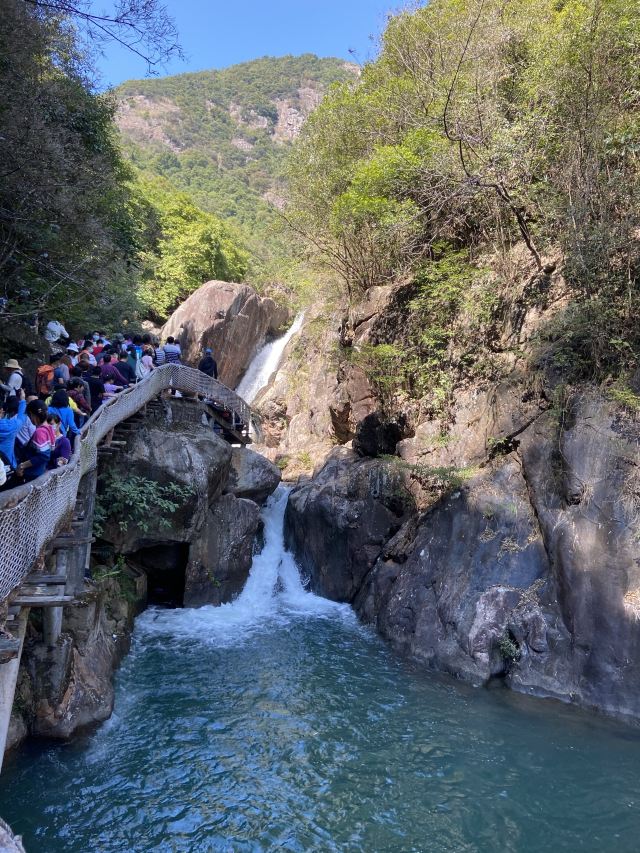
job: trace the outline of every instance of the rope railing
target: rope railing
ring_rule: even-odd
[[[114,427],[134,414],[163,391],[171,389],[213,400],[228,410],[248,428],[252,411],[247,403],[227,387],[197,370],[178,364],[169,364],[156,369],[146,378],[115,396],[102,405],[83,427],[68,465],[48,472],[32,482],[0,494],[0,601],[4,600],[9,594],[27,575],[47,544],[56,536],[66,520],[72,517],[81,478],[97,466],[98,445]]]

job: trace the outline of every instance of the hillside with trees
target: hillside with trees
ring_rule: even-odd
[[[391,18],[378,59],[364,68],[361,79],[335,87],[308,122],[297,145],[292,166],[293,204],[287,215],[296,233],[307,238],[310,254],[341,278],[345,298],[352,307],[367,298],[373,286],[393,284],[397,292],[385,322],[379,323],[370,346],[356,355],[374,379],[396,394],[427,399],[433,410],[439,409],[470,371],[491,380],[500,373],[499,327],[509,315],[555,299],[558,307],[552,322],[540,333],[534,362],[560,372],[568,382],[611,379],[637,367],[640,354],[638,272],[640,265],[638,143],[640,127],[640,15],[637,5],[615,0],[562,0],[458,3],[451,0],[434,0],[422,9]]]
[[[183,74],[166,78],[129,81],[114,90],[118,105],[117,120],[131,163],[146,175],[159,175],[190,195],[199,206],[228,222],[241,233],[252,254],[252,275],[265,278],[273,274],[289,242],[274,211],[284,206],[287,194],[285,183],[286,162],[292,143],[310,113],[315,109],[333,83],[354,80],[356,68],[338,59],[322,59],[309,54],[301,56],[267,57],[220,70]]]

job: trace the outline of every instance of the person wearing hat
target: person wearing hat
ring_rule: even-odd
[[[67,345],[67,353],[71,359],[73,367],[77,364],[78,360],[79,348],[77,344],[72,342]]]
[[[204,351],[204,356],[198,364],[198,370],[213,378],[217,379],[218,377],[217,364],[213,357],[211,348],[206,348]]]
[[[1,387],[5,392],[6,397],[15,396],[23,385],[23,373],[19,363],[16,359],[9,359],[5,362],[4,366],[7,371],[7,378],[6,383],[0,383]]]

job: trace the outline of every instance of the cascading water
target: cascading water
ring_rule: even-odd
[[[349,607],[321,599],[305,590],[291,555],[284,550],[282,526],[288,490],[281,486],[264,508],[265,544],[237,601],[218,608],[150,610],[138,618],[131,651],[117,675],[115,715],[94,733],[64,746],[32,744],[5,758],[0,788],[0,813],[24,839],[26,850],[53,853],[206,853],[291,851],[295,853],[451,853],[548,853],[638,849],[640,786],[640,739],[632,729],[547,702],[539,702],[505,691],[480,691],[428,673],[394,657],[371,630],[359,626]]]
[[[296,318],[293,324],[283,336],[263,346],[253,359],[235,392],[248,403],[251,404],[261,389],[267,385],[272,374],[277,370],[285,348],[291,339],[301,328],[304,318],[304,313],[300,313]]]
[[[240,644],[257,631],[264,631],[266,627],[286,623],[291,617],[303,614],[310,616],[338,615],[343,619],[355,623],[355,616],[348,606],[335,603],[315,595],[304,588],[298,569],[291,553],[285,550],[283,531],[284,515],[290,489],[280,485],[267,502],[262,514],[264,526],[264,545],[262,551],[254,557],[251,570],[243,591],[234,602],[216,606],[207,606],[196,609],[168,610],[148,610],[138,619],[138,626],[144,633],[171,633],[176,636],[192,637],[195,630],[202,641],[221,647]]]

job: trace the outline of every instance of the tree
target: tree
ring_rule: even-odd
[[[228,280],[241,280],[246,273],[248,258],[230,228],[215,216],[198,208],[186,194],[178,192],[165,180],[140,176],[136,185],[134,199],[135,215],[138,223],[140,252],[138,258],[140,277],[139,295],[145,312],[156,320],[164,321],[175,307],[203,283],[211,279]]]
[[[2,294],[9,303],[9,318],[39,311],[62,311],[70,321],[91,311],[100,312],[113,282],[131,282],[130,263],[135,253],[134,224],[127,211],[129,173],[120,156],[113,123],[114,104],[109,97],[92,95],[85,86],[82,61],[71,32],[59,21],[37,15],[20,0],[6,0],[0,22],[0,87],[4,93],[0,117],[0,267]]]
[[[100,46],[106,42],[114,41],[144,59],[150,72],[176,54],[181,55],[175,24],[160,0],[114,0],[111,11],[98,11],[93,0],[23,0],[47,17],[58,16],[73,21],[75,27],[80,30],[88,41]]]

